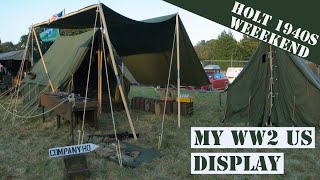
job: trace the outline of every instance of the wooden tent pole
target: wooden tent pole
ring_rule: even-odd
[[[31,56],[30,61],[31,65],[30,69],[33,68],[34,64],[33,55],[33,36],[31,36]],[[31,27],[32,29],[32,26]],[[32,32],[31,33],[32,35]]]
[[[178,127],[180,128],[181,125],[180,120],[181,112],[180,95],[180,52],[179,35],[179,16],[177,13],[176,18],[176,34],[177,38],[176,39],[177,55],[177,89],[178,103],[177,101],[178,105]]]
[[[270,107],[269,116],[271,116],[271,113],[273,105],[273,61],[272,46],[270,45],[269,44],[270,50],[269,54],[270,58]]]
[[[99,110],[98,108],[99,114],[101,114],[102,108],[102,54],[101,45],[99,42],[98,55],[98,102],[99,106],[98,104]]]
[[[106,22],[104,15],[103,10],[99,1],[99,7],[100,17],[102,21],[103,25],[103,33],[105,36],[107,42],[108,48],[110,54],[111,60],[113,67],[114,72],[116,77],[120,93],[124,106],[127,116],[131,130],[135,140],[137,140],[137,136],[134,128],[130,114],[127,103],[126,98],[124,94],[123,88],[121,84],[118,71],[113,52],[112,46],[109,35]]]
[[[50,87],[51,87],[52,92],[55,92],[55,89],[54,88],[48,72],[47,69],[43,56],[39,43],[36,32],[35,31],[34,27],[32,27],[33,32],[36,42],[40,55],[42,63],[48,79]]]

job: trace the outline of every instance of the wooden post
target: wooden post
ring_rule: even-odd
[[[270,91],[270,107],[269,116],[271,116],[271,113],[273,105],[273,61],[272,50],[272,46],[270,45],[269,44],[270,50],[269,54],[270,58],[270,89],[269,87]]]
[[[31,36],[31,51],[30,64],[31,64],[30,71],[32,69],[34,65],[33,56],[33,36]],[[31,27],[32,27],[32,26],[31,25]]]
[[[55,92],[55,90],[52,83],[48,72],[47,69],[43,56],[39,43],[34,27],[32,27],[33,32],[37,45],[40,55],[43,66],[44,66],[45,72],[49,81],[49,85],[50,85],[52,92]]]
[[[109,35],[106,22],[104,15],[103,10],[99,1],[99,7],[100,17],[102,21],[103,27],[103,33],[105,36],[107,42],[108,48],[110,55],[113,68],[117,81],[117,82],[122,100],[127,116],[131,130],[135,140],[137,140],[137,136],[134,128],[130,114],[127,103],[125,95],[121,84],[117,66],[115,60],[113,52],[112,46]]]
[[[180,94],[180,53],[179,36],[179,16],[177,13],[176,18],[176,39],[177,55],[177,89],[178,103],[177,101],[178,105],[178,126],[180,129],[181,124],[180,121],[181,111]]]
[[[100,44],[99,43],[98,56],[98,113],[101,114],[102,110],[102,52]]]

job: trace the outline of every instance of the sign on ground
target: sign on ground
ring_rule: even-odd
[[[54,148],[50,148],[49,151],[49,157],[58,157],[63,156],[74,155],[78,154],[87,153],[93,151],[97,148],[100,147],[96,145],[91,143],[87,143],[89,144],[83,144],[71,146],[60,147]]]

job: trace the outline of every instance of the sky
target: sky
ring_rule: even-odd
[[[28,33],[28,28],[32,25],[47,20],[52,17],[52,15],[60,12],[65,9],[66,14],[90,5],[98,3],[98,0],[2,0],[0,8],[0,38],[2,42],[12,41],[15,45],[19,40],[21,36]],[[224,30],[228,31],[230,29],[226,27],[202,17],[195,14],[172,5],[161,0],[100,0],[100,2],[121,14],[132,19],[139,20],[147,19],[155,17],[178,13],[188,33],[191,40],[194,45],[201,40],[208,40],[217,38],[220,33]],[[235,31],[231,30],[234,36],[238,41],[242,38],[242,34]]]

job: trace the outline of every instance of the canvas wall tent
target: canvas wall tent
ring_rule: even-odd
[[[14,51],[3,53],[0,54],[0,63],[7,68],[8,71],[14,76],[16,76],[18,72],[23,58],[24,52],[24,50],[17,50],[19,51]],[[30,66],[30,62],[28,61],[26,61],[24,67],[25,69],[23,70],[27,70]],[[28,60],[30,56],[30,54],[27,50],[27,53],[25,59]]]
[[[173,52],[173,60],[170,84],[177,84],[176,71],[177,62],[176,45],[173,43],[175,35],[176,21],[176,14],[167,16],[150,19],[143,21],[136,21],[128,18],[117,13],[101,3],[109,34],[112,45],[115,50],[121,58],[123,62],[134,77],[138,83],[155,86],[160,85],[166,85],[167,81],[171,57],[171,52]],[[179,40],[181,63],[180,67],[181,71],[180,73],[181,85],[187,85],[200,86],[209,84],[208,79],[202,67],[191,42],[183,25],[180,18],[178,18],[179,27]],[[66,15],[54,21],[48,21],[34,25],[34,27],[53,28],[78,29],[93,28],[95,21],[97,5],[93,5]],[[101,26],[99,20],[97,26]],[[100,18],[98,13],[98,19]]]
[[[320,83],[313,74],[302,59],[287,52],[272,46],[272,63],[269,56],[270,46],[266,44],[262,43],[251,58],[249,62],[237,78],[229,87],[227,91],[227,98],[225,116],[224,122],[241,122],[251,126],[264,126],[269,120],[273,125],[280,126],[320,126]],[[272,76],[273,84],[270,90],[270,80]],[[271,103],[273,104],[270,114]],[[272,102],[270,100],[273,95]]]
[[[90,77],[89,92],[88,96],[92,98],[97,98],[97,76],[98,72],[97,65],[97,55],[98,45],[101,41],[101,32],[92,30],[75,36],[59,36],[45,54],[44,57],[45,63],[51,79],[53,86],[60,91],[71,92],[73,89],[78,94],[85,96],[85,90],[91,50],[91,43],[94,42],[93,53]],[[25,78],[22,83],[29,85],[24,87],[24,94],[26,93],[35,86],[39,86],[36,91],[33,91],[31,97],[32,97],[38,93],[44,88],[48,86],[48,79],[41,61],[38,61],[32,69],[29,74],[35,75],[35,79]],[[112,96],[117,102],[121,101],[119,97],[115,97],[120,93],[116,93],[116,82],[115,75],[109,63],[108,65],[108,74],[110,78],[110,83]],[[103,80],[106,81],[105,69],[103,64],[102,75]],[[123,72],[135,83],[134,79],[132,79],[132,75],[127,71]],[[107,83],[103,84],[103,90],[107,97]],[[126,90],[127,94],[129,89],[127,78],[124,78],[124,82],[127,86]],[[109,98],[103,98],[105,102]],[[121,61],[117,64],[121,66]],[[94,41],[91,40],[95,37]]]
[[[106,49],[111,61],[121,99],[125,109],[134,138],[137,139],[127,104],[123,86],[120,79],[116,62],[116,54],[120,57],[122,61],[138,82],[145,85],[159,85],[176,84],[178,97],[180,97],[180,85],[188,85],[199,86],[209,84],[209,81],[202,67],[188,36],[178,15],[173,15],[142,21],[136,21],[123,16],[117,13],[104,5],[100,4],[90,6],[75,12],[70,13],[56,19],[50,20],[31,26],[27,41],[33,32],[40,53],[42,66],[44,68],[48,83],[53,92],[60,85],[66,85],[66,82],[60,80],[68,79],[69,72],[54,76],[49,73],[55,74],[60,71],[54,70],[51,72],[47,71],[47,63],[54,63],[54,61],[46,62],[42,55],[35,29],[39,27],[46,28],[73,29],[85,29],[98,27],[103,33],[103,44],[107,45]],[[78,44],[65,49],[75,50],[74,51],[74,57],[68,62],[61,62],[62,64],[69,64],[73,60],[81,59],[88,44]],[[178,125],[180,128],[180,98],[178,98]],[[98,101],[101,105],[101,93],[102,89],[98,88]],[[52,59],[58,59],[54,53],[47,52],[46,56],[52,56]],[[70,67],[73,73],[76,68],[76,64]],[[102,82],[100,74],[98,77],[100,88]],[[67,66],[65,65],[60,67],[66,71]],[[66,51],[60,47],[60,53]],[[38,66],[32,70],[41,70]],[[98,72],[102,71],[100,64]],[[43,80],[33,80],[41,83]],[[87,42],[84,38],[82,42]],[[58,79],[54,77],[64,77]],[[78,50],[73,49],[77,46]]]

